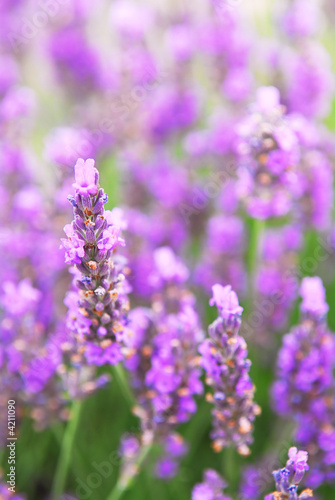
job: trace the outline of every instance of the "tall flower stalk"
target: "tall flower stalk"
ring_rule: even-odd
[[[73,290],[67,295],[66,304],[69,308],[67,323],[69,329],[75,337],[78,343],[78,352],[84,355],[89,364],[101,365],[105,363],[115,364],[122,360],[125,354],[124,331],[129,304],[127,294],[129,288],[125,279],[124,271],[125,261],[114,254],[117,248],[126,244],[120,236],[120,228],[114,224],[114,217],[113,212],[103,210],[107,200],[107,196],[99,185],[99,174],[94,165],[94,160],[85,160],[79,159],[75,166],[75,197],[70,196],[69,200],[73,207],[74,220],[63,228],[68,238],[61,241],[65,251],[65,259],[67,264],[73,265]]]
[[[209,337],[200,346],[199,351],[202,357],[201,362],[207,374],[206,383],[213,388],[212,392],[207,394],[207,400],[213,404],[212,414],[213,418],[213,429],[211,435],[214,450],[218,452],[233,444],[241,455],[247,455],[251,452],[249,446],[252,442],[253,421],[260,412],[260,407],[253,401],[255,388],[250,378],[249,373],[251,363],[247,356],[247,346],[243,338],[238,334],[241,323],[241,315],[243,308],[239,305],[237,296],[230,286],[223,287],[217,284],[213,286],[213,297],[210,301],[210,305],[217,305],[219,312],[219,317],[209,326]]]
[[[154,252],[153,266],[148,278],[152,282],[155,292],[152,297],[151,308],[137,308],[131,311],[127,330],[135,354],[124,362],[129,372],[129,379],[136,398],[136,405],[133,410],[135,415],[139,417],[141,430],[140,437],[129,435],[123,439],[121,447],[123,462],[119,483],[108,499],[114,500],[123,494],[137,473],[150,448],[156,445],[160,446],[160,455],[155,464],[155,475],[168,481],[178,473],[179,460],[187,452],[188,447],[181,435],[176,432],[177,426],[188,421],[197,409],[195,396],[202,393],[201,371],[198,361],[197,347],[203,336],[195,306],[195,297],[186,289],[185,282],[188,277],[188,270],[169,247],[161,247]]]
[[[120,236],[120,228],[113,223],[115,214],[104,210],[104,205],[107,201],[107,196],[99,185],[99,174],[92,159],[86,160],[79,159],[75,166],[75,197],[69,196],[69,200],[73,207],[74,220],[64,228],[67,238],[62,239],[62,246],[65,250],[65,262],[73,266],[73,290],[68,293],[65,302],[69,309],[67,319],[68,330],[77,344],[77,355],[72,357],[72,362],[85,361],[89,364],[100,365],[107,363],[114,365],[123,359],[126,348],[123,342],[123,335],[128,309],[127,286],[123,272],[124,260],[116,258],[112,259],[113,253],[117,246],[126,244]],[[65,485],[70,458],[77,427],[80,418],[81,404],[78,400],[72,406],[73,416],[65,430],[52,490],[53,499],[57,500],[63,491]],[[85,359],[81,358],[84,353]]]

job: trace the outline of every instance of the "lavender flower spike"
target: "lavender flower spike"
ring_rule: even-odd
[[[277,378],[273,387],[273,401],[276,411],[287,418],[295,420],[298,424],[295,439],[298,444],[308,451],[312,468],[309,480],[311,486],[316,487],[325,482],[332,482],[335,457],[335,426],[334,393],[335,341],[334,335],[327,327],[326,316],[328,308],[325,298],[325,291],[320,277],[307,277],[302,280],[300,293],[302,297],[301,310],[301,320],[299,325],[292,328],[290,332],[283,337],[283,345],[278,354],[278,361]]]
[[[251,452],[248,445],[252,442],[253,421],[260,412],[260,407],[253,400],[255,389],[250,378],[249,373],[251,362],[247,358],[247,346],[244,340],[238,333],[241,322],[241,315],[243,308],[239,305],[236,293],[232,290],[230,285],[223,287],[217,284],[213,286],[213,297],[210,301],[210,305],[216,304],[219,310],[219,316],[209,328],[209,337],[199,346],[199,351],[202,356],[201,363],[207,374],[207,384],[213,387],[213,394],[207,394],[207,400],[214,404],[212,412],[213,418],[213,430],[211,434],[214,450],[219,451],[224,447],[234,444],[240,454],[247,455]]]
[[[196,484],[192,491],[192,500],[231,500],[231,497],[226,496],[223,492],[223,489],[227,487],[227,484],[222,478],[215,470],[211,469],[207,469],[204,473],[204,480],[202,483]]]
[[[264,500],[306,500],[313,497],[313,491],[310,489],[305,489],[298,496],[298,486],[304,476],[304,472],[309,470],[309,467],[307,463],[308,455],[307,451],[298,451],[296,447],[290,447],[288,454],[289,458],[284,468],[274,471],[273,474],[276,484],[277,491],[265,496]]]
[[[116,218],[111,211],[104,211],[104,205],[107,201],[107,196],[99,185],[99,175],[92,159],[85,160],[79,159],[75,166],[75,197],[68,197],[73,207],[74,220],[64,228],[67,238],[62,240],[62,246],[65,250],[65,257],[66,263],[74,265],[74,290],[68,293],[65,303],[69,308],[67,323],[69,329],[80,344],[79,352],[84,353],[88,363],[99,365],[106,363],[115,364],[121,360],[125,351],[123,340],[123,335],[127,312],[129,308],[127,295],[128,287],[124,274],[124,261],[114,253],[118,246],[124,246],[125,242],[120,236],[120,228],[113,223]]]

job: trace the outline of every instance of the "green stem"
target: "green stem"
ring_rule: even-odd
[[[236,477],[235,451],[233,447],[231,446],[229,447],[224,449],[222,453],[222,458],[223,474],[224,478],[228,483],[230,488],[232,488],[234,484]]]
[[[203,401],[199,403],[198,410],[193,417],[185,431],[184,436],[186,441],[192,444],[193,454],[196,454],[201,443],[203,436],[207,433],[209,433],[209,426],[204,425],[204,422],[208,422],[210,417],[210,407],[209,403]]]
[[[112,366],[112,372],[120,387],[123,395],[126,400],[131,407],[135,406],[135,401],[134,396],[129,386],[125,372],[121,364],[120,363]]]
[[[72,406],[70,419],[64,432],[57,465],[52,487],[52,500],[59,500],[64,490],[71,458],[71,453],[80,417],[82,402],[77,399]]]
[[[296,423],[288,421],[289,422],[284,422],[280,419],[278,419],[273,426],[273,430],[269,437],[272,441],[268,440],[268,444],[269,443],[264,452],[265,455],[273,454],[276,458],[281,451],[286,454],[290,446],[292,441],[294,441],[293,436],[296,429]]]
[[[247,260],[248,280],[249,280],[248,285],[248,295],[249,297],[248,312],[251,312],[255,289],[255,281],[257,274],[258,265],[260,256],[262,239],[263,234],[265,226],[265,222],[261,220],[256,219],[252,219],[251,222],[250,235],[248,245],[248,256]]]
[[[134,474],[125,480],[122,476],[118,480],[114,488],[111,493],[107,498],[107,500],[119,500],[123,495],[131,486],[137,474]],[[139,471],[141,465],[147,456],[151,449],[151,445],[143,447],[141,452],[135,465]]]

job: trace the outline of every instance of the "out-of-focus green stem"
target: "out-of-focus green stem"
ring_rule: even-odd
[[[82,402],[77,399],[72,406],[70,419],[68,422],[63,437],[57,465],[52,487],[52,500],[59,500],[64,490],[71,459],[71,453],[80,417]]]
[[[117,482],[111,493],[107,498],[107,500],[119,500],[123,495],[131,486],[133,482],[137,475],[135,474],[126,479],[121,476]],[[149,446],[144,446],[134,466],[139,470],[141,465],[149,453],[151,449],[151,445],[147,445]]]
[[[132,408],[135,404],[135,399],[133,394],[129,386],[125,372],[121,364],[119,362],[119,364],[112,366],[112,372],[119,385],[123,395],[127,402],[130,406]]]
[[[222,462],[223,476],[224,478],[228,483],[231,488],[234,485],[236,477],[236,466],[234,458],[235,451],[233,447],[231,446],[227,448],[225,448],[222,452]]]
[[[254,297],[255,287],[255,282],[257,274],[259,261],[260,257],[261,247],[262,240],[265,227],[265,222],[261,220],[255,219],[251,219],[250,235],[248,245],[247,267],[248,275],[248,294],[249,300],[248,309],[250,313]]]

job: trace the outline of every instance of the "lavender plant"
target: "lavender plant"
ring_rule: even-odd
[[[213,430],[211,434],[214,450],[218,452],[232,443],[241,455],[247,455],[251,452],[249,446],[252,441],[253,420],[260,412],[260,408],[253,400],[255,388],[250,378],[249,373],[251,362],[247,358],[247,346],[243,338],[238,335],[243,308],[239,305],[237,296],[230,286],[223,287],[217,284],[213,286],[213,297],[209,304],[218,306],[219,316],[209,327],[209,338],[204,341],[199,348],[201,356],[201,363],[205,370],[207,384],[212,387],[214,393],[207,393],[207,400],[215,405],[212,411],[213,419]]]
[[[69,308],[67,320],[67,326],[78,342],[78,353],[84,355],[88,363],[100,365],[106,363],[115,364],[125,357],[124,329],[129,305],[127,295],[128,289],[124,274],[125,262],[117,257],[112,260],[113,251],[119,246],[126,244],[120,235],[120,228],[113,223],[113,213],[104,209],[104,205],[107,201],[107,196],[99,185],[99,175],[94,166],[94,161],[79,159],[75,167],[75,197],[70,196],[69,200],[73,207],[74,221],[63,228],[68,238],[61,241],[65,251],[65,259],[67,264],[74,265],[74,290],[67,295],[66,304]]]
[[[328,329],[326,323],[326,316],[329,307],[325,300],[325,291],[319,277],[304,278],[301,287],[302,299],[301,306],[302,322],[283,338],[283,344],[278,357],[278,378],[273,387],[273,399],[276,410],[287,418],[292,416],[297,422],[296,440],[299,444],[304,446],[310,454],[313,469],[310,476],[310,485],[317,486],[327,480],[332,481],[335,449],[333,443],[335,428],[333,405],[335,346],[334,336]]]
[[[169,247],[161,247],[154,252],[154,265],[149,278],[155,290],[150,309],[138,308],[131,311],[129,318],[129,328],[134,356],[126,360],[125,364],[130,373],[130,380],[136,399],[136,405],[133,411],[141,420],[141,441],[144,446],[160,443],[163,452],[155,466],[156,475],[162,478],[168,479],[176,475],[178,468],[178,461],[188,450],[184,439],[176,431],[177,426],[190,420],[197,408],[195,397],[203,392],[197,348],[203,336],[195,306],[195,298],[185,286],[185,282],[190,273]]]
[[[272,468],[277,489],[266,500],[300,500],[313,497],[311,490],[299,488],[304,478],[318,500],[334,498],[335,464],[334,293],[334,88],[332,36],[333,0],[276,0],[267,3],[226,0],[195,0],[191,3],[108,0],[1,0],[0,5],[0,365],[0,497],[31,500],[109,499],[145,500],[149,498],[207,500],[260,499],[267,490]],[[8,402],[15,400],[15,436],[8,435]],[[293,443],[305,452],[290,447],[287,465],[281,469],[277,457]],[[15,464],[8,463],[8,437],[16,441]],[[220,314],[215,321],[207,300],[211,289]],[[16,473],[14,492],[8,489],[7,475]],[[112,206],[123,207],[107,210],[108,197],[98,183],[100,176]],[[300,321],[296,320],[300,288]],[[63,226],[66,235],[58,249]],[[202,332],[210,324],[207,338]]]

